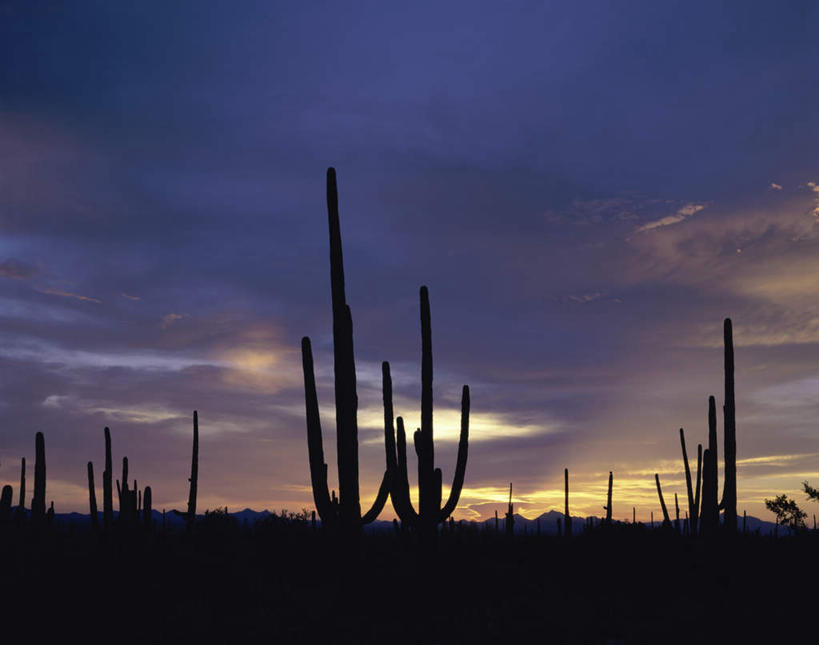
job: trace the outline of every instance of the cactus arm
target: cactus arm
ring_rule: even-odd
[[[670,524],[670,519],[663,495],[658,474],[655,472],[655,480],[658,494],[664,518],[663,525]]]
[[[93,465],[90,460],[87,464],[87,469],[89,493],[90,519],[92,527],[96,530],[98,526],[98,514],[95,488],[94,481]]]
[[[327,479],[327,465],[324,460],[320,418],[310,338],[304,337],[302,341],[302,358],[304,378],[309,463],[314,502],[318,513],[324,525],[331,524],[335,519],[335,510],[330,497]]]
[[[385,471],[376,497],[371,508],[361,517],[361,524],[364,525],[371,523],[376,519],[383,509],[390,494],[390,482],[389,471]]]
[[[701,490],[702,474],[703,452],[702,445],[698,443],[698,452],[696,482],[696,487],[694,507],[691,526],[693,535],[697,535],[697,529],[699,524],[700,512],[700,504]]]
[[[470,399],[469,386],[464,385],[462,391],[461,414],[461,427],[455,473],[448,500],[441,511],[441,516],[440,521],[445,521],[454,511],[457,506],[462,490],[464,481],[468,452]]]
[[[410,496],[406,450],[406,440],[403,420],[400,416],[396,418],[397,426],[397,439],[396,444],[397,466],[397,478],[392,480],[391,494],[394,494],[394,507],[402,522],[410,526],[418,522],[418,514],[413,507]]]
[[[401,450],[396,447],[394,412],[392,394],[392,383],[389,363],[385,361],[382,365],[382,388],[384,412],[385,445],[387,472],[389,476],[389,493],[393,508],[402,522],[413,522],[412,518],[415,513],[409,498],[409,488],[407,478],[405,437],[402,417],[398,418],[400,432]]]
[[[113,520],[113,498],[112,475],[112,456],[110,431],[108,427],[104,427],[105,447],[105,468],[103,472],[103,523],[106,530],[109,528]]]
[[[684,464],[689,510],[689,515],[693,518],[695,515],[695,501],[692,483],[691,474],[686,448],[684,433],[684,429],[680,427],[680,438]]]

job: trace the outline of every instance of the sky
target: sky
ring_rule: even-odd
[[[435,373],[436,458],[446,489],[454,472],[461,385],[470,384],[472,413],[466,482],[455,517],[474,520],[503,510],[511,480],[516,509],[529,518],[562,505],[564,466],[570,470],[573,513],[602,515],[609,470],[614,472],[614,518],[660,515],[653,474],[659,472],[667,502],[677,492],[686,508],[679,428],[685,428],[690,456],[707,438],[707,398],[723,402],[722,322],[732,317],[736,350],[738,509],[771,520],[762,500],[786,492],[811,513],[817,510],[801,493],[801,481],[819,484],[819,43],[819,7],[813,2],[471,2],[314,2],[0,2],[0,483],[18,484],[20,457],[34,463],[34,432],[46,434],[48,498],[59,512],[88,510],[86,462],[92,460],[101,480],[104,426],[111,427],[115,464],[127,454],[132,477],[152,487],[155,508],[185,508],[194,408],[200,419],[199,508],[312,509],[299,339],[313,339],[330,482],[336,481],[328,240],[324,180],[329,165],[337,169],[348,300],[352,309],[358,377],[362,506],[369,507],[384,469],[380,362],[392,364],[396,410],[412,430],[420,420],[420,285],[430,289]]]

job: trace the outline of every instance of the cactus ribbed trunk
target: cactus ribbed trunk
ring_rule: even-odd
[[[696,487],[694,507],[694,516],[690,527],[692,535],[698,535],[698,528],[700,520],[700,507],[701,487],[702,477],[703,451],[702,444],[698,444],[697,459],[697,472]]]
[[[565,529],[565,535],[569,538],[572,534],[572,521],[569,508],[569,476],[568,469],[564,468],[564,486],[565,490],[564,497],[564,507]]]
[[[737,495],[736,472],[736,422],[735,399],[734,366],[734,353],[732,333],[732,324],[730,318],[726,318],[724,322],[724,447],[724,479],[722,503],[720,507],[724,509],[724,525],[726,531],[733,534],[737,532]]]
[[[31,513],[32,521],[36,523],[45,519],[46,509],[45,492],[46,494],[46,469],[45,454],[44,437],[42,432],[37,432],[35,439],[35,470],[34,493],[32,500]]]
[[[110,529],[113,521],[113,488],[112,465],[111,439],[109,427],[104,427],[105,447],[105,469],[103,473],[103,526],[106,531]]]
[[[98,530],[98,513],[96,495],[94,480],[93,464],[90,460],[87,464],[87,469],[89,493],[89,505],[91,526],[94,530]]]

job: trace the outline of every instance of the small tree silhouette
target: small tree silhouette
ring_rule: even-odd
[[[777,524],[788,527],[794,531],[797,531],[805,528],[804,518],[808,515],[800,509],[794,500],[789,499],[785,494],[776,497],[774,500],[765,499],[765,504],[767,509],[776,515]]]

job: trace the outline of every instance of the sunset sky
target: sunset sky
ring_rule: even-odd
[[[45,432],[49,499],[59,512],[87,510],[86,461],[103,470],[103,426],[111,426],[115,463],[127,454],[133,478],[153,488],[154,508],[183,508],[187,496],[192,410],[201,417],[199,507],[311,509],[299,341],[306,334],[314,341],[331,483],[336,486],[328,235],[324,183],[327,166],[337,167],[348,298],[352,310],[359,381],[362,504],[368,507],[384,469],[380,361],[392,362],[397,411],[412,430],[420,421],[419,286],[430,288],[435,372],[436,460],[448,485],[454,469],[461,385],[470,384],[473,411],[466,482],[456,518],[479,518],[502,509],[510,480],[514,482],[516,508],[529,518],[562,505],[563,467],[571,471],[573,513],[601,515],[609,470],[614,472],[614,518],[660,514],[653,476],[659,472],[667,498],[685,494],[678,430],[685,427],[690,456],[707,436],[707,395],[722,405],[722,320],[733,318],[736,351],[738,509],[772,521],[762,499],[787,492],[810,514],[819,510],[800,493],[803,480],[819,485],[819,9],[816,2],[471,2],[456,3],[0,2],[0,483],[18,484],[20,456],[34,462],[34,432]]]

